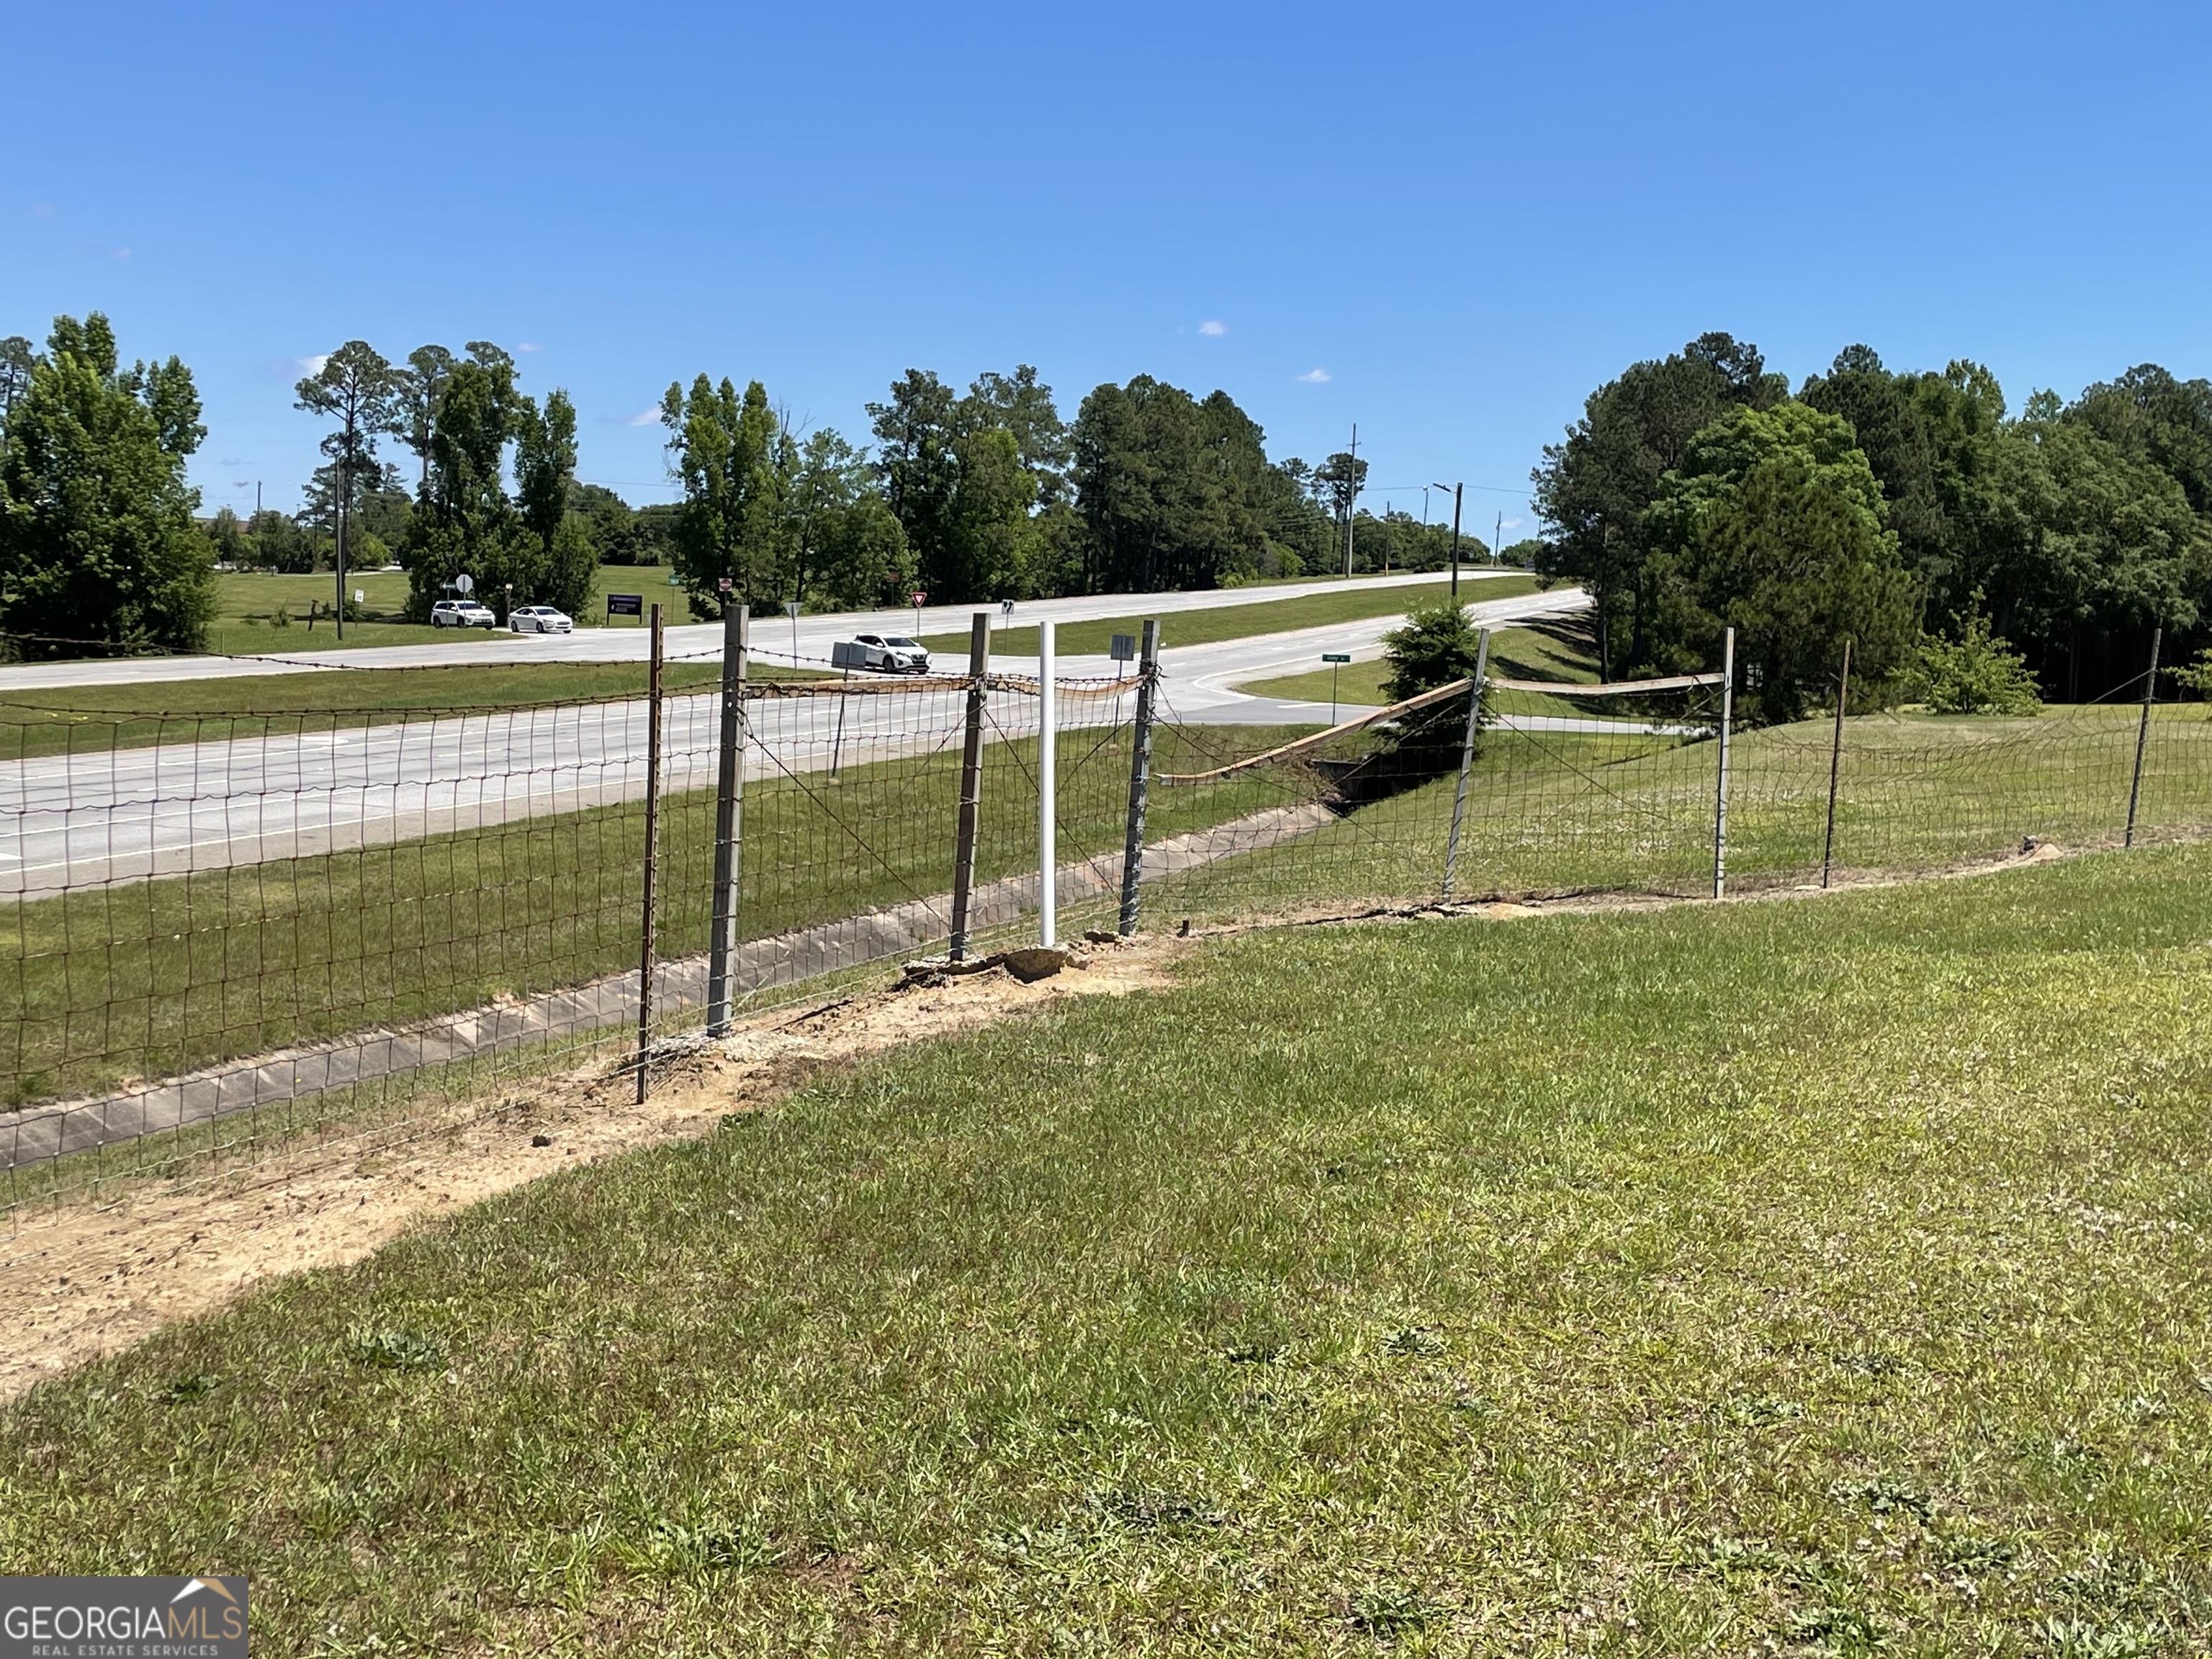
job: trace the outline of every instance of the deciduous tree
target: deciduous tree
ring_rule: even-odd
[[[0,618],[27,655],[77,654],[82,640],[192,651],[203,648],[216,598],[210,549],[194,522],[198,495],[185,483],[185,465],[205,435],[192,376],[179,359],[122,368],[109,320],[96,312],[82,320],[61,316],[7,418],[7,443],[0,453]]]
[[[783,477],[779,470],[779,447],[786,441],[760,381],[750,382],[742,396],[726,377],[717,386],[702,373],[687,392],[672,382],[663,398],[662,420],[684,497],[673,529],[672,564],[698,614],[720,616],[723,603],[720,579],[731,578],[734,597],[761,611],[788,597],[784,568]]]

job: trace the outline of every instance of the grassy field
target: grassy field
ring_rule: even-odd
[[[2027,719],[1860,715],[1846,722],[1834,854],[1843,874],[1922,870],[2018,851],[2027,836],[2075,848],[2117,842],[2125,824],[2136,732],[2136,709],[2079,708]],[[1510,895],[1583,889],[1692,895],[1711,890],[1717,744],[1634,733],[1516,732],[1493,729],[1484,735],[1470,781],[1457,891]],[[1456,780],[1450,773],[1354,810],[1318,831],[1273,849],[1173,878],[1159,900],[1200,915],[1278,911],[1325,902],[1433,896],[1440,887]],[[1817,879],[1822,854],[1829,774],[1831,726],[1818,720],[1738,733],[1731,758],[1729,872],[1737,886]],[[2148,840],[2212,831],[2212,722],[2193,704],[2157,709],[2146,755],[2139,831]],[[1321,799],[1328,784],[1301,764],[1276,764],[1235,778],[1247,799],[1256,775],[1279,803]],[[1203,785],[1161,787],[1155,797],[1206,793]],[[1207,745],[1216,765],[1237,752],[1224,744]]]
[[[1164,647],[1206,644],[1369,617],[1395,616],[1413,605],[1438,599],[1448,592],[1448,580],[1390,588],[1359,589],[1171,614],[1160,618]],[[1115,633],[1141,635],[1143,617],[1134,616],[1063,624],[1056,630],[1056,649],[1061,655],[1105,654]],[[1539,591],[1534,578],[1518,573],[1462,583],[1462,592],[1486,600],[1518,597]],[[1035,656],[1038,648],[1038,629],[1030,625],[993,632],[993,652],[1014,656]],[[969,638],[964,633],[930,635],[921,641],[934,653],[948,653],[964,663]]]
[[[1492,672],[1510,678],[1596,683],[1598,677],[1588,627],[1580,618],[1565,618],[1534,625],[1506,628],[1492,632]],[[1391,672],[1387,662],[1378,659],[1341,665],[1335,672],[1335,698],[1348,708],[1383,706],[1389,702],[1382,688]],[[1332,696],[1332,671],[1325,667],[1240,684],[1237,689],[1255,696],[1326,702]],[[1494,695],[1492,706],[1501,713],[1572,712],[1566,704],[1540,694],[1504,691]]]
[[[151,744],[282,738],[403,721],[422,714],[526,708],[645,695],[648,671],[643,663],[597,664],[543,660],[447,667],[373,669],[9,691],[0,695],[0,759],[20,759],[67,751],[83,754]],[[720,682],[720,662],[681,661],[664,664],[664,689],[672,691],[695,690]],[[755,663],[749,665],[748,677],[763,682],[821,678],[824,673]]]
[[[0,1418],[0,1559],[9,1571],[249,1572],[264,1650],[280,1653],[1675,1654],[1788,1652],[2109,1656],[2198,1652],[2212,1626],[2212,1269],[2206,1092],[2212,1081],[2212,854],[2167,850],[1928,887],[1737,909],[1282,933],[1207,945],[1175,991],[1096,1000],[830,1074],[705,1140],[572,1171],[429,1226],[353,1269],[312,1273],[34,1393]]]
[[[327,611],[337,599],[335,576],[330,573],[290,575],[252,572],[228,572],[219,574],[218,611],[210,637],[210,650],[219,654],[257,654],[340,648],[334,628],[326,617],[310,628],[306,621],[311,605]],[[408,578],[399,572],[349,572],[347,589],[362,591],[367,621],[347,623],[344,649],[483,638],[483,631],[444,629],[399,622],[408,598]],[[690,622],[687,595],[669,583],[669,566],[601,566],[589,614],[574,618],[580,627],[605,624],[605,599],[609,592],[632,592],[670,608],[665,620],[671,626]],[[280,611],[290,620],[283,626],[275,622]],[[610,625],[635,626],[626,619]]]
[[[206,1064],[586,981],[636,965],[643,808],[635,801],[342,852],[230,867],[0,906],[0,1106],[185,1072]],[[960,758],[957,745],[925,755],[846,765],[836,783],[817,774],[750,778],[744,800],[741,933],[750,939],[949,890]],[[705,951],[712,882],[713,793],[690,790],[663,799],[657,937],[663,958]],[[1120,854],[1127,804],[1128,746],[1063,736],[1059,797],[1062,858]],[[1035,867],[1034,738],[988,744],[976,871],[983,881]],[[1267,786],[1251,783],[1155,804],[1150,824],[1156,839],[1229,819],[1264,804]],[[1164,732],[1157,750],[1164,765],[1188,763],[1183,740]],[[1231,728],[1219,738],[1249,744],[1268,736]]]

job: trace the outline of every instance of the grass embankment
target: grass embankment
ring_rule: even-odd
[[[1491,641],[1491,672],[1510,678],[1595,683],[1598,679],[1589,627],[1582,617],[1567,617],[1497,629]],[[1344,665],[1334,671],[1334,699],[1347,708],[1384,706],[1389,702],[1383,687],[1391,672],[1387,661],[1377,659]],[[1326,702],[1332,698],[1332,670],[1326,667],[1239,684],[1236,689],[1256,696]],[[1574,712],[1569,706],[1541,694],[1502,691],[1493,695],[1492,708],[1504,713]]]
[[[1868,1651],[2083,1655],[2195,1651],[2212,1622],[2203,1517],[2212,1507],[2212,1214],[2205,1166],[2212,1058],[2212,854],[2162,850],[1939,886],[1729,910],[1276,933],[1207,946],[1181,988],[924,1045],[827,1079],[705,1140],[572,1171],[432,1226],[350,1270],[311,1274],[33,1394],[0,1419],[0,1559],[10,1571],[125,1572],[176,1565],[252,1575],[258,1638],[272,1651],[1398,1653]]]
[[[0,906],[0,1105],[110,1087],[126,1077],[157,1077],[377,1025],[410,1022],[635,967],[643,808],[634,803],[541,816],[354,850],[222,868]],[[749,778],[744,796],[740,933],[755,939],[945,891],[951,886],[960,759],[957,743],[936,753],[845,766],[837,782],[818,773]],[[663,799],[657,942],[663,960],[707,950],[713,848],[713,793],[695,789]],[[1127,800],[1127,732],[1116,742],[1063,735],[1059,787],[1061,858],[1120,854]],[[985,881],[1036,867],[1035,739],[987,744],[976,873]],[[1155,840],[1225,820],[1269,803],[1265,784],[1252,783],[1154,804],[1150,826]],[[1163,764],[1189,763],[1182,740],[1164,732],[1155,750]],[[1273,735],[1229,730],[1221,738],[1247,744]]]
[[[648,672],[643,663],[585,663],[562,660],[444,667],[365,669],[0,691],[0,761],[64,753],[85,755],[161,744],[270,739],[403,722],[424,714],[514,709],[645,695]],[[678,661],[664,664],[664,690],[678,693],[720,683],[720,662]],[[748,677],[763,682],[821,678],[825,673],[755,663],[748,665]]]
[[[338,596],[335,576],[330,572],[297,575],[227,571],[218,575],[217,613],[210,632],[210,650],[219,654],[248,654],[341,648],[328,614],[308,627],[311,605],[327,614]],[[362,592],[365,621],[347,623],[343,649],[484,638],[483,629],[445,629],[401,622],[408,599],[409,581],[404,574],[380,570],[349,572],[346,590]],[[691,621],[684,590],[669,584],[670,567],[664,566],[601,566],[596,577],[589,613],[574,618],[579,626],[636,626],[628,619],[608,623],[605,596],[611,592],[641,594],[647,604],[662,603],[667,626]],[[491,630],[495,637],[515,638],[501,630]],[[281,626],[275,620],[281,611],[289,620]]]
[[[1207,644],[1370,617],[1395,616],[1418,604],[1433,602],[1449,592],[1447,580],[1381,588],[1349,590],[1210,609],[1176,611],[1160,617],[1164,648]],[[1055,631],[1056,651],[1062,656],[1107,653],[1115,633],[1141,636],[1143,616],[1061,623]],[[1462,592],[1484,600],[1515,598],[1538,591],[1535,578],[1518,572],[1471,580],[1462,574]],[[1018,657],[1035,657],[1038,649],[1038,629],[1034,625],[994,630],[993,653]],[[933,634],[921,640],[931,651],[959,659],[957,663],[940,659],[939,667],[955,667],[964,662],[969,643],[967,634]]]
[[[2126,821],[2138,717],[2136,708],[2074,708],[2030,719],[1873,715],[1847,720],[1837,811],[1834,860],[1842,874],[1921,870],[2015,852],[2027,836],[2074,848],[2118,842]],[[1631,733],[1486,732],[1470,781],[1456,890],[1512,894],[1579,889],[1690,894],[1711,890],[1717,744]],[[1451,775],[1366,806],[1278,849],[1175,878],[1159,899],[1203,914],[1303,907],[1316,901],[1432,896],[1440,885],[1456,780]],[[1817,878],[1823,853],[1832,726],[1817,720],[1736,734],[1730,763],[1729,875],[1739,887]],[[2147,840],[2212,830],[2212,720],[2191,705],[2155,710],[2146,758],[2137,832]],[[1315,799],[1327,786],[1300,767],[1259,768],[1274,800]],[[1157,800],[1216,786],[1162,786]],[[1215,765],[1235,752],[1224,744],[1212,749]]]

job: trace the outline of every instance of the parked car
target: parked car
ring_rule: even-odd
[[[926,674],[930,670],[930,653],[912,638],[862,634],[842,643],[832,657],[841,665],[851,665],[881,672]]]
[[[496,626],[496,616],[489,607],[478,602],[465,599],[441,599],[434,603],[431,618],[434,626],[462,628],[478,627],[491,629]]]
[[[568,616],[553,606],[532,605],[516,607],[511,611],[509,626],[514,633],[571,633],[574,629],[573,620]]]

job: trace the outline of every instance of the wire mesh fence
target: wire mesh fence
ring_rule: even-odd
[[[962,918],[975,949],[1017,936],[1052,892],[1066,933],[1142,918],[1146,925],[1591,890],[1691,896],[1769,886],[1930,870],[1999,856],[2037,841],[2099,848],[2197,836],[2212,821],[2212,726],[2202,706],[2094,705],[2004,720],[1877,714],[1737,730],[1724,673],[1616,688],[1482,676],[1331,727],[1300,707],[1208,698],[1165,670],[1055,678],[1049,728],[1037,672],[890,677],[722,647],[669,663],[666,689],[510,696],[495,708],[376,707],[178,715],[99,702],[0,704],[0,1200],[9,1216],[202,1176],[301,1144],[408,1133],[483,1101],[487,1085],[594,1060],[639,1073],[710,1024],[787,1003],[889,960],[945,951]]]

